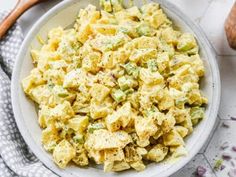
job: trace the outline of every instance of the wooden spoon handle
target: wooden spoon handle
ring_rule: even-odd
[[[225,26],[225,30],[228,42],[231,48],[236,49],[236,1],[234,5],[232,8],[230,13],[229,14],[228,18],[226,19]]]
[[[18,0],[17,4],[16,5],[12,11],[11,11],[9,15],[5,17],[5,18],[0,25],[0,39],[2,39],[4,35],[5,35],[8,30],[16,21],[24,12],[35,4],[36,4],[37,1],[33,0],[29,0],[25,2],[24,0]]]

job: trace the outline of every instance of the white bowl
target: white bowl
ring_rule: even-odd
[[[189,153],[186,157],[181,158],[177,163],[161,163],[157,164],[155,163],[149,164],[145,170],[141,172],[137,172],[133,170],[129,170],[121,173],[104,173],[101,169],[92,167],[86,168],[81,168],[74,166],[70,166],[63,170],[60,169],[53,163],[51,154],[47,153],[42,147],[41,142],[41,130],[37,121],[37,114],[34,103],[25,96],[20,83],[23,78],[28,75],[33,67],[30,55],[30,51],[31,47],[35,48],[39,48],[40,46],[37,40],[37,35],[40,35],[41,37],[46,39],[48,31],[52,28],[60,26],[67,27],[73,23],[80,8],[84,8],[90,3],[98,6],[98,0],[67,0],[60,3],[45,14],[36,22],[26,37],[19,52],[15,65],[12,77],[11,91],[13,110],[18,127],[25,141],[36,156],[50,169],[60,176],[72,177],[97,177],[101,176],[106,177],[110,176],[133,177],[152,177],[156,176],[161,177],[168,176],[173,174],[191,160],[205,143],[212,129],[216,119],[219,105],[220,95],[220,81],[218,68],[215,55],[209,43],[204,35],[199,28],[173,5],[163,0],[157,0],[168,15],[182,31],[188,31],[195,34],[200,47],[200,52],[205,64],[206,74],[204,78],[201,82],[201,88],[204,94],[210,100],[206,110],[206,116],[194,130],[192,134],[186,139],[186,146]],[[142,1],[141,0],[133,2],[139,6]]]

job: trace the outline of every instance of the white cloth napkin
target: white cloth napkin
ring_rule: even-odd
[[[19,177],[56,177],[56,175],[42,164],[28,148],[20,134],[16,124],[12,110],[10,89],[11,75],[15,59],[18,51],[21,45],[23,40],[23,36],[20,28],[18,24],[15,24],[4,38],[0,42],[0,177]],[[7,13],[3,12],[5,13],[0,13],[0,20],[1,22]]]

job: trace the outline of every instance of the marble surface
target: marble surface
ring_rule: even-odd
[[[227,15],[235,0],[168,0],[175,4],[198,25],[202,28],[218,56],[217,59],[220,68],[222,87],[222,91],[221,104],[216,124],[214,130],[206,143],[199,153],[194,159],[178,172],[171,177],[191,177],[196,176],[196,169],[200,166],[204,166],[207,170],[204,176],[209,177],[232,177],[236,176],[232,171],[236,165],[236,152],[232,151],[232,146],[236,146],[236,121],[231,119],[236,116],[236,92],[235,94],[236,86],[236,51],[229,48],[224,31],[224,22]],[[22,16],[18,21],[23,30],[24,34],[26,34],[36,20],[55,4],[61,1],[59,0],[52,0],[46,3],[40,4],[31,9]],[[16,0],[0,1],[0,11],[9,10],[14,7]],[[229,154],[234,154],[227,159],[223,160],[223,169],[215,169],[215,165],[218,160]]]

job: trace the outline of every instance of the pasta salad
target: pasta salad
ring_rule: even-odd
[[[141,8],[135,6],[124,8],[120,0],[100,0],[102,10],[97,10],[95,6],[89,5],[84,9],[80,10],[73,28],[67,29],[60,27],[51,29],[48,34],[48,40],[42,43],[42,48],[30,50],[34,67],[31,72],[22,82],[23,89],[27,96],[38,105],[38,121],[42,131],[42,143],[45,150],[52,153],[53,160],[61,168],[65,168],[70,161],[79,166],[88,166],[92,160],[97,164],[103,164],[105,172],[120,171],[132,168],[138,171],[143,171],[149,162],[162,162],[169,157],[176,158],[187,155],[184,138],[194,131],[193,127],[204,117],[205,107],[207,100],[202,94],[199,87],[199,79],[204,76],[204,65],[199,53],[199,47],[193,34],[182,32],[175,28],[172,22],[157,3],[144,4]]]

